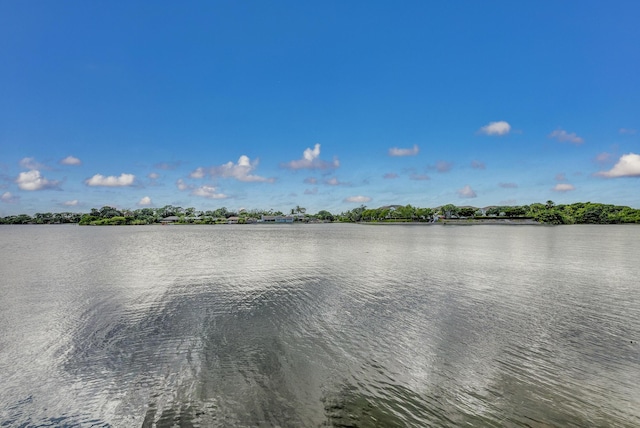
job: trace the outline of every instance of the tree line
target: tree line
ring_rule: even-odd
[[[609,224],[640,223],[640,210],[624,206],[587,202],[581,202],[570,204],[555,204],[553,201],[516,206],[494,206],[482,208],[449,204],[434,208],[422,208],[409,205],[394,205],[376,208],[368,208],[363,205],[335,215],[325,209],[313,214],[307,213],[305,208],[297,206],[287,214],[295,217],[296,221],[305,222],[315,221],[334,222],[434,222],[443,218],[464,219],[502,218],[529,219],[546,224]],[[53,213],[37,213],[32,216],[23,214],[0,218],[0,224],[58,224],[73,223],[83,225],[139,225],[156,224],[169,217],[173,217],[176,223],[191,224],[210,224],[227,223],[231,217],[237,218],[237,223],[250,223],[258,220],[265,216],[281,216],[286,214],[280,211],[256,209],[232,211],[224,207],[213,210],[202,211],[192,207],[186,208],[170,205],[159,208],[121,209],[105,206],[99,209],[93,208],[87,213],[73,213],[69,212]]]
[[[280,211],[256,209],[235,211],[223,207],[213,210],[202,211],[192,207],[184,208],[179,206],[168,205],[159,208],[120,209],[105,205],[101,209],[93,208],[87,213],[72,213],[68,212],[60,213],[37,213],[32,216],[24,214],[0,217],[0,224],[59,224],[74,223],[82,225],[143,225],[160,223],[163,219],[174,218],[176,223],[212,224],[221,223],[226,223],[229,218],[238,217],[240,224],[249,219],[257,220],[265,216],[282,216],[286,214]],[[295,215],[298,220],[315,219],[326,221],[334,221],[334,216],[324,209],[316,214],[306,214],[306,209],[299,206],[292,208],[289,215]]]
[[[362,206],[342,214],[341,218],[356,222],[421,221],[436,221],[443,218],[466,219],[506,218],[517,219],[531,219],[540,223],[557,225],[564,224],[613,224],[640,223],[640,209],[636,209],[625,206],[587,202],[579,202],[571,204],[555,204],[552,200],[545,203],[534,203],[529,205],[511,206],[494,206],[482,208],[449,204],[434,208],[420,208],[409,205],[403,206],[390,206],[372,209]]]

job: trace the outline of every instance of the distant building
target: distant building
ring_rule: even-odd
[[[292,216],[268,216],[262,215],[261,220],[261,222],[268,223],[293,223],[294,221],[294,217]]]
[[[160,220],[160,223],[163,224],[171,224],[176,222],[179,221],[179,217],[177,216],[169,216]]]

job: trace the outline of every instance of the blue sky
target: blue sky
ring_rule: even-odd
[[[324,208],[335,213],[361,205],[411,204],[427,208],[449,203],[478,206],[540,202],[604,202],[640,208],[640,77],[640,2],[634,1],[496,1],[416,2],[338,1],[309,2],[289,1],[126,2],[42,1],[19,2],[1,1],[0,12],[0,215],[56,211],[85,211],[107,205],[125,208],[172,205],[205,209],[271,208],[286,211],[299,204],[312,213]]]

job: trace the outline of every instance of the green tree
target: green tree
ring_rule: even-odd
[[[328,221],[332,221],[334,220],[334,216],[328,211],[324,210],[321,210],[316,214],[317,218],[323,220]]]
[[[459,215],[463,217],[474,217],[475,215],[476,209],[472,207],[460,207],[458,213],[459,211]]]
[[[346,216],[350,222],[357,222],[361,221],[362,217],[362,213],[366,210],[366,206],[362,205],[359,207],[355,208],[348,212],[347,212]]]
[[[229,213],[226,207],[223,207],[216,209],[214,212],[215,217],[223,218],[227,218],[229,215]]]
[[[430,220],[432,217],[434,213],[432,209],[430,208],[421,208],[417,209],[416,214],[418,218],[424,221]]]
[[[440,208],[441,214],[445,216],[445,218],[450,218],[450,217],[458,214],[458,207],[452,204],[447,204],[443,206]]]
[[[534,219],[542,223],[549,224],[558,225],[566,223],[565,219],[560,211],[555,209],[551,209],[549,210],[541,211],[534,216]]]
[[[103,206],[99,211],[100,215],[98,215],[102,218],[110,218],[118,216],[123,216],[122,212],[112,207],[108,206]]]

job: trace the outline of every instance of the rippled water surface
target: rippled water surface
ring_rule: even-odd
[[[0,426],[110,426],[114,427],[269,426],[306,427],[329,426],[640,426],[640,226],[476,226],[241,225],[146,227],[11,226],[0,227]]]

